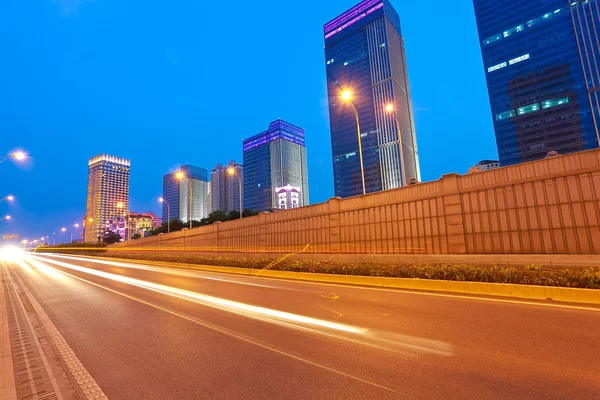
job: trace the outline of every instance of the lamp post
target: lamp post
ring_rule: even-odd
[[[243,217],[243,212],[242,193],[242,182],[238,174],[236,174],[235,168],[231,167],[227,169],[228,174],[236,177],[239,183],[239,193],[240,213],[240,219],[244,218]]]
[[[83,240],[85,244],[87,241],[87,224],[91,223],[95,220],[94,219],[90,217],[84,222],[86,222],[83,228]]]
[[[72,226],[75,228],[79,228],[80,224],[79,226],[79,223],[76,223]],[[71,243],[73,243],[73,231],[71,231]]]
[[[385,110],[388,114],[394,114],[396,121],[397,126],[398,124],[398,139],[400,143],[400,154],[402,173],[402,182],[401,187],[407,184],[406,177],[406,170],[404,162],[403,151],[403,146],[402,135],[400,125],[397,116],[396,108],[392,103],[386,105]]]
[[[0,157],[0,164],[9,159],[11,159],[19,161],[23,161],[27,156],[25,152],[21,151],[17,151],[9,155],[3,156]]]
[[[185,174],[181,171],[180,171],[176,173],[176,178],[180,181],[186,179],[188,184],[189,200],[189,228],[192,229],[192,198],[193,200],[192,193],[192,184],[191,179],[187,178],[186,178]]]
[[[167,223],[168,227],[168,232],[166,233],[170,233],[170,203],[163,198],[161,197],[159,200],[160,203],[163,203],[167,205],[167,219],[168,219]]]
[[[364,172],[363,158],[362,149],[362,142],[358,112],[352,100],[352,92],[349,89],[343,90],[341,97],[346,103],[350,104],[354,114],[356,121],[358,141],[359,153],[361,173],[362,183],[363,195],[366,194],[366,190]]]
[[[62,229],[61,227],[60,239],[60,243],[63,244],[64,244],[62,236],[63,233],[66,232],[67,229],[64,226]]]

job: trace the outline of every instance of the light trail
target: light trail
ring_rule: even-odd
[[[134,269],[142,270],[180,276],[191,277],[208,280],[251,286],[274,289],[282,289],[273,286],[262,284],[212,277],[205,276],[200,274],[200,271],[177,269],[166,267],[159,267],[142,264],[135,264],[112,261],[94,259],[54,254],[44,254],[44,257],[49,257],[72,260],[99,264],[104,265]]]
[[[97,270],[68,263],[56,260],[41,258],[37,256],[30,256],[29,260],[35,260],[43,264],[48,263],[80,272],[123,283],[194,302],[207,306],[256,319],[265,320],[272,322],[288,324],[301,324],[329,329],[356,334],[363,334],[368,333],[369,329],[357,327],[276,310],[247,304],[224,299],[150,282]]]

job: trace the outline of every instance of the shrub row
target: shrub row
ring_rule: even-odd
[[[221,266],[257,269],[265,268],[284,271],[320,273],[351,275],[443,280],[519,284],[549,286],[600,289],[600,267],[545,267],[533,265],[523,266],[485,266],[458,264],[395,265],[372,263],[350,263],[330,261],[293,260],[287,259],[279,261],[272,258],[230,257],[210,257],[186,253],[156,253],[111,251],[102,255],[110,257],[191,264]]]

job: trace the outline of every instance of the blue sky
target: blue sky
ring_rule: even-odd
[[[10,193],[18,197],[14,205],[0,204],[0,215],[10,213],[14,221],[0,223],[0,232],[18,233],[25,237],[49,235],[82,220],[85,210],[88,158],[104,152],[132,160],[130,201],[132,210],[159,212],[162,176],[184,162],[209,168],[232,159],[242,162],[241,139],[266,130],[270,122],[280,117],[306,129],[311,203],[322,202],[333,196],[333,190],[322,25],[358,2],[354,0],[302,1],[271,0],[218,2],[173,0],[168,2],[152,0],[41,0],[37,2],[6,0],[0,1],[0,132],[0,153],[20,147],[28,150],[33,159],[21,166],[6,162],[0,165],[0,197]],[[491,116],[472,3],[468,1],[431,0],[426,2],[391,0],[400,15],[405,40],[423,181],[434,180],[449,172],[464,173],[481,159],[497,157]]]

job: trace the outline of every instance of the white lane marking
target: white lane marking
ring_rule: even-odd
[[[52,322],[30,290],[19,276],[15,274],[16,281],[30,302],[53,347],[59,355],[63,362],[63,368],[68,375],[72,385],[76,388],[80,396],[87,400],[108,400],[108,398],[93,378],[82,364],[71,348]],[[56,386],[55,389],[60,399],[64,398]],[[23,261],[18,260],[16,262],[20,267]],[[18,285],[13,280],[13,285]]]
[[[197,303],[257,319],[265,319],[271,322],[276,322],[283,321],[289,323],[298,323],[352,333],[361,334],[368,332],[369,329],[357,327],[290,313],[247,304],[224,299],[154,283],[96,270],[89,268],[54,260],[41,258],[36,256],[30,256],[30,260],[35,260],[39,262],[45,262],[99,277],[124,283],[149,290],[192,301]]]

